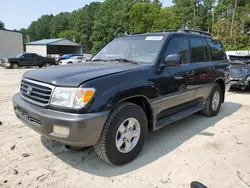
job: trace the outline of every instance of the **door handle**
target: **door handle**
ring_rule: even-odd
[[[194,70],[190,70],[185,73],[189,76],[193,76],[195,73],[195,71]]]

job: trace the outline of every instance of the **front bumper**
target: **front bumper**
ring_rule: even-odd
[[[246,79],[239,80],[237,79],[230,79],[230,87],[234,88],[247,87],[249,86],[249,82],[250,80]]]
[[[19,94],[17,94],[12,98],[14,110],[16,115],[21,121],[32,129],[48,138],[64,143],[69,145],[82,147],[95,145],[100,137],[103,127],[108,116],[109,112],[104,112],[88,114],[75,114],[56,111],[54,110],[41,108],[28,103],[21,98]],[[54,133],[53,129],[53,125],[64,127],[69,129],[69,135],[65,137],[61,135]]]

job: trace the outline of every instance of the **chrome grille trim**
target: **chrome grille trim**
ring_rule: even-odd
[[[55,88],[56,87],[49,84],[48,84],[36,81],[25,78],[23,78],[21,82],[20,89],[20,94],[23,99],[32,104],[34,104],[45,107],[49,105],[51,99],[51,95],[52,95]],[[31,95],[27,95],[26,91],[28,87],[30,87],[33,89]]]

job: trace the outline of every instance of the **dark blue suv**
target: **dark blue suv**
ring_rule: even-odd
[[[24,74],[21,84],[20,92],[13,97],[13,104],[15,112],[18,118],[32,129],[47,137],[69,145],[82,147],[93,146],[97,154],[104,160],[115,165],[120,165],[130,162],[139,154],[143,147],[148,131],[156,131],[174,122],[197,112],[201,112],[206,116],[216,116],[219,112],[221,105],[224,101],[226,93],[230,86],[229,76],[230,72],[229,63],[222,45],[219,40],[212,37],[207,33],[199,31],[182,29],[177,32],[162,32],[131,35],[115,39],[102,48],[91,60],[83,64],[69,65],[58,67],[54,67],[31,71]]]

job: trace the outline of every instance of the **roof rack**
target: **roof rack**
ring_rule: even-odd
[[[204,31],[189,29],[182,28],[178,30],[178,32],[193,33],[201,34],[205,35],[213,37],[211,36],[213,35],[209,33]]]

